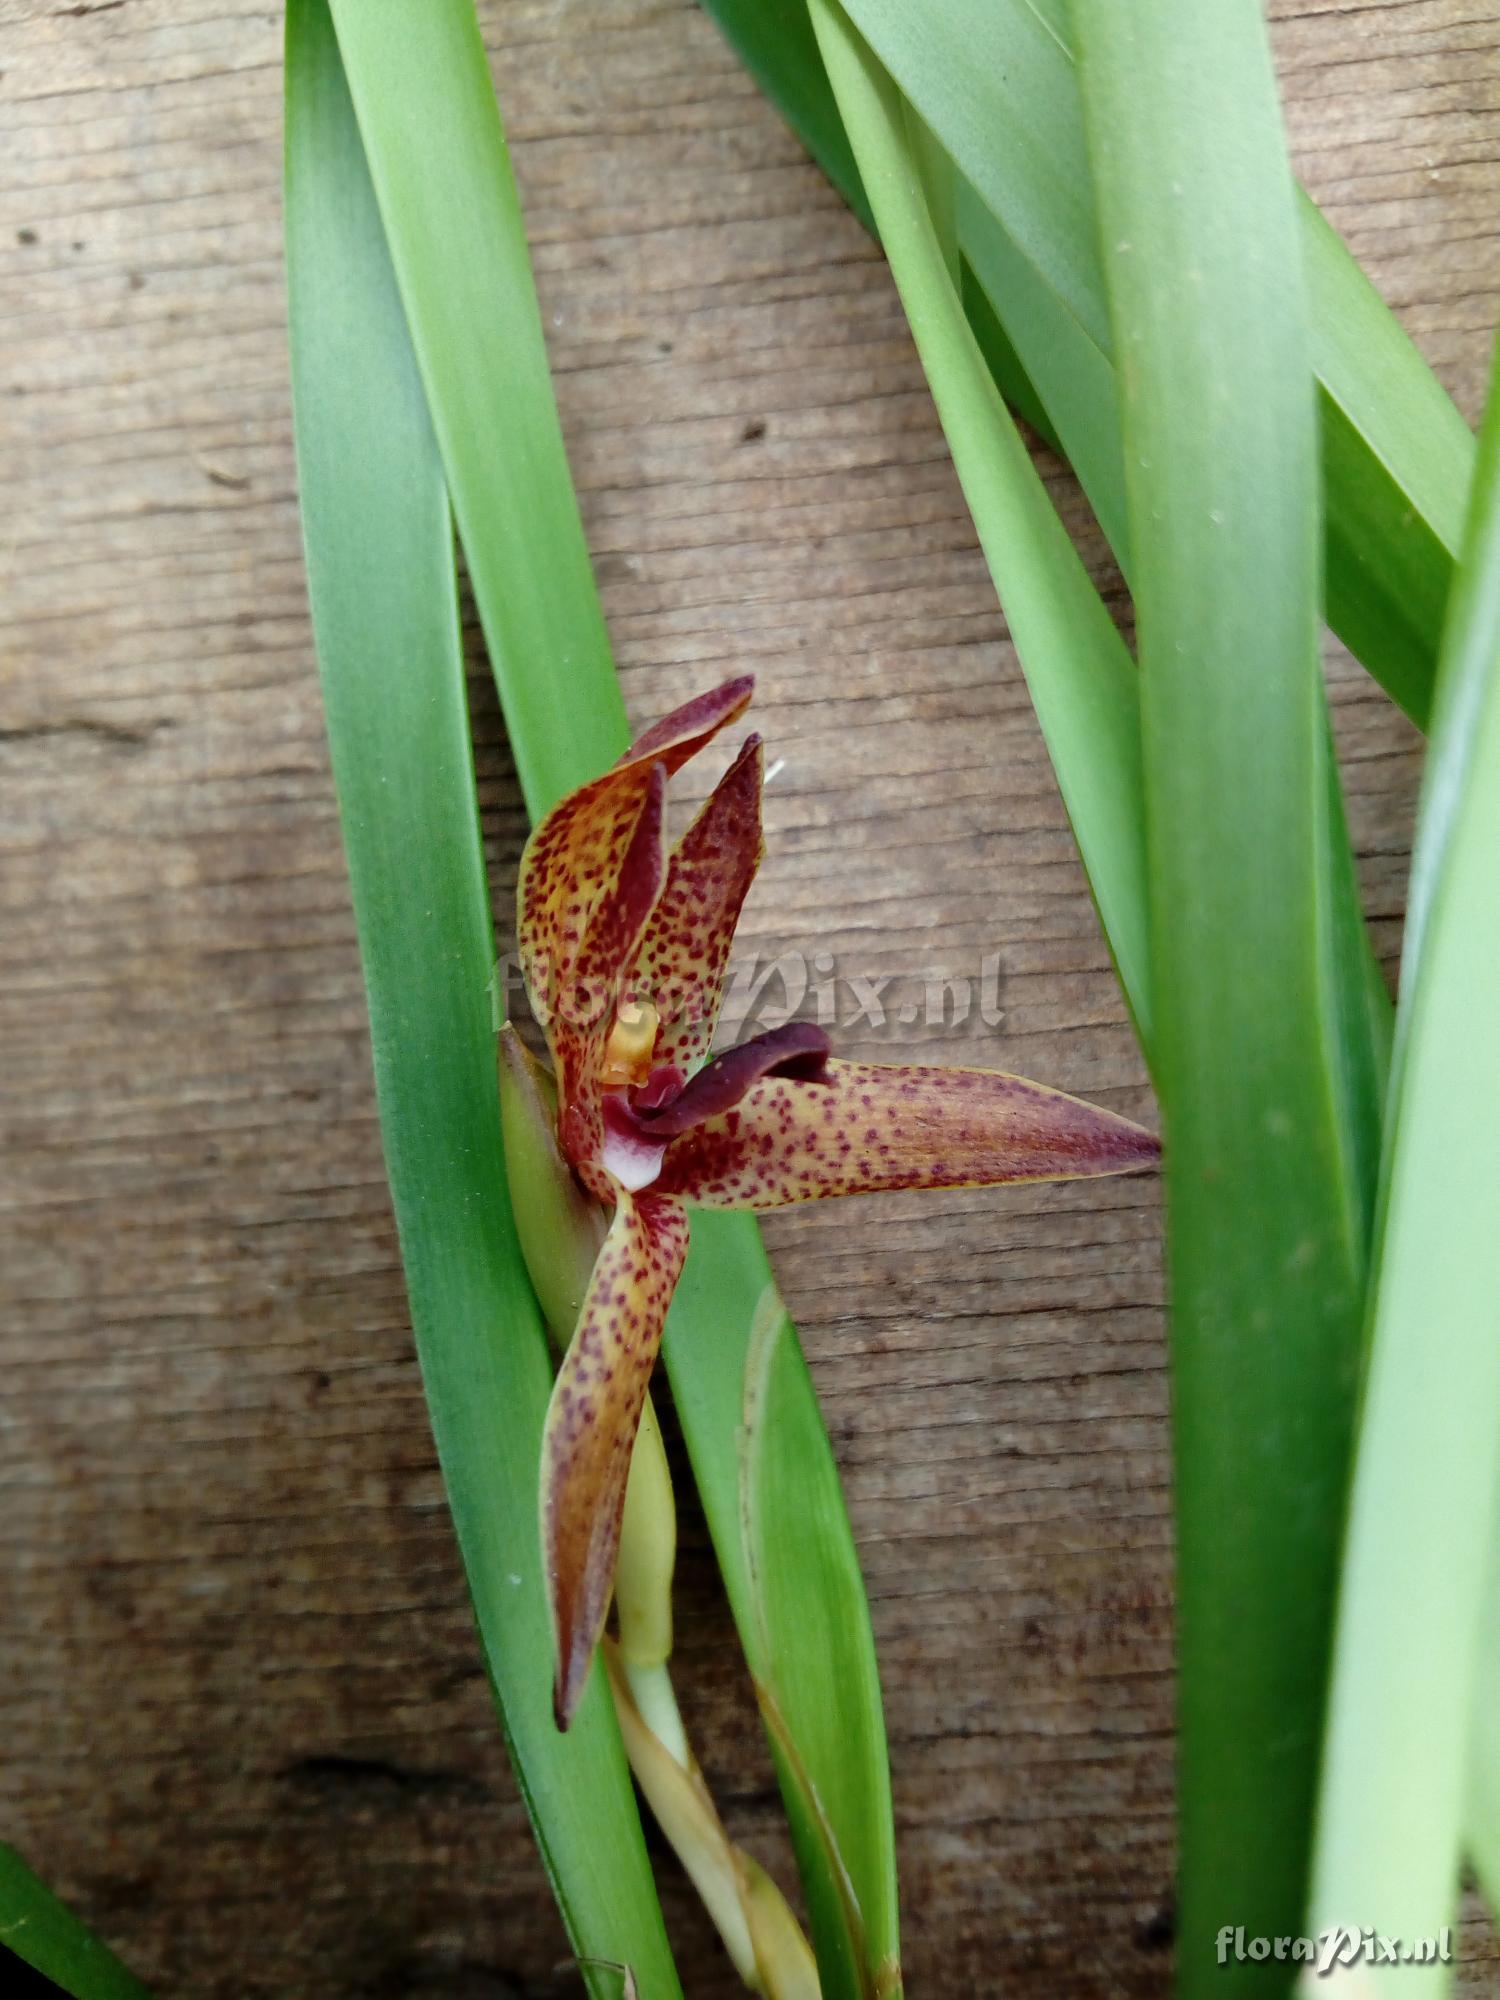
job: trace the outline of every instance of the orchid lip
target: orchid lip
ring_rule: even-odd
[[[817,1084],[831,1050],[827,1033],[811,1023],[792,1022],[725,1051],[712,1059],[693,1077],[665,1101],[656,1073],[642,1091],[620,1105],[621,1122],[644,1139],[664,1142],[734,1108],[756,1083],[769,1076],[783,1076]]]
[[[635,1193],[647,1188],[658,1178],[666,1150],[666,1142],[650,1136],[649,1130],[631,1111],[624,1092],[606,1092],[602,1100],[603,1137],[601,1163],[606,1174],[627,1193]]]
[[[629,1102],[631,1110],[642,1115],[665,1109],[675,1101],[682,1091],[686,1082],[685,1074],[676,1064],[663,1064],[654,1068],[647,1081],[632,1092]]]

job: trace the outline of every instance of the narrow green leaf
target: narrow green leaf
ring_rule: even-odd
[[[891,1869],[887,1749],[878,1722],[880,1712],[866,1600],[842,1555],[850,1534],[842,1494],[817,1446],[821,1428],[800,1345],[774,1285],[768,1286],[757,1309],[747,1356],[741,1484],[746,1561],[760,1642],[756,1680],[784,1778],[799,1794],[802,1808],[794,1823],[803,1880],[818,1886],[808,1900],[821,1956],[840,1962],[844,1989],[877,2000],[900,1989],[895,1936],[882,1939],[889,1955],[872,1948],[854,1884],[880,1879]],[[866,1731],[859,1756],[846,1756],[850,1716]],[[800,1551],[797,1564],[786,1563],[781,1552],[793,1545]]]
[[[469,739],[450,516],[442,473],[324,0],[291,0],[287,20],[287,255],[299,482],[314,626],[369,1006],[381,1126],[424,1387],[479,1629],[516,1768],[570,1934],[580,1954],[630,1962],[648,2000],[679,1995],[608,1695],[596,1684],[571,1734],[560,1737],[550,1716],[551,1652],[536,1523],[540,1431],[552,1379],[544,1334],[508,1212],[489,990],[495,959]]]
[[[1364,916],[1326,700],[1320,684],[1319,794],[1314,815],[1318,849],[1323,985],[1333,1029],[1331,1091],[1341,1150],[1357,1276],[1361,1286],[1367,1284],[1394,1029],[1394,1009]]]
[[[1312,307],[1312,354],[1320,389],[1319,408],[1326,510],[1326,615],[1329,624],[1420,728],[1429,724],[1439,641],[1462,535],[1475,455],[1474,436],[1367,276],[1313,201],[1303,193],[1299,202],[1303,259]]]
[[[976,284],[984,291],[1120,556],[1117,393],[1112,382],[1114,360],[1076,74],[1060,0],[850,0],[850,15],[952,158],[959,175],[960,242]],[[1302,196],[1298,246],[1311,302],[1326,494],[1326,611],[1329,623],[1418,724],[1426,726],[1438,635],[1473,462],[1473,437],[1426,365],[1316,205]],[[749,0],[704,0],[817,157],[830,154],[830,107],[803,40],[760,35]]]
[[[1500,1478],[1500,1094],[1500,872],[1500,391],[1493,382],[1474,483],[1472,514],[1445,635],[1413,865],[1375,1279],[1369,1368],[1361,1407],[1319,1813],[1311,1919],[1411,1939],[1435,1935],[1454,1920],[1464,1813],[1481,1876],[1492,1895],[1500,1881],[1495,1704],[1497,1617],[1484,1618]],[[1371,1994],[1430,1995],[1451,1989],[1451,1967],[1366,1967]]]
[[[1316,409],[1298,264],[1298,215],[1259,0],[1161,0],[1149,9],[1073,0],[1120,380],[1140,665],[1159,1087],[1165,1128],[1178,1542],[1181,1846],[1178,1967],[1182,1994],[1285,1991],[1285,1967],[1215,1962],[1214,1935],[1227,1922],[1272,1937],[1300,1930],[1359,1342],[1363,1244],[1357,1161],[1340,1104],[1345,1062],[1327,888],[1331,850],[1329,774],[1318,655],[1318,503]]]
[[[624,715],[571,481],[557,477],[563,448],[519,204],[472,0],[331,0],[333,17],[444,466],[488,650],[503,700],[517,768],[533,815],[617,756],[625,735]]]
[[[1040,396],[1058,413],[1060,438],[1128,581],[1132,570],[1115,370],[1048,290],[1028,282],[1023,260],[1005,233],[965,184],[960,191],[960,226],[970,265],[986,298],[1005,298],[1011,328],[1034,369]],[[1380,1122],[1392,1029],[1392,1009],[1364,922],[1330,731],[1325,747],[1327,810],[1321,822],[1325,889],[1330,912],[1328,975],[1334,985],[1343,1028],[1339,1038],[1341,1075],[1340,1112],[1347,1125],[1357,1204],[1368,1229],[1379,1159]],[[1142,905],[1135,927],[1145,934],[1144,872],[1141,868]]]
[[[0,1844],[0,1944],[77,2000],[149,2000],[148,1990],[30,1869],[12,1847]]]
[[[960,189],[960,226],[970,265],[989,298],[1005,298],[1010,327],[1034,370],[1039,393],[1058,414],[1059,435],[1128,581],[1132,571],[1117,388],[1113,365],[1085,335],[1051,292],[1028,281],[1023,258],[994,219],[966,186]],[[1329,968],[1343,1027],[1338,1042],[1341,1075],[1340,1114],[1347,1126],[1356,1203],[1368,1230],[1378,1168],[1381,1114],[1392,1029],[1392,1008],[1364,923],[1330,731],[1323,750],[1327,809],[1320,823],[1324,885],[1329,908]],[[1137,927],[1145,932],[1144,906]]]
[[[965,313],[988,370],[1007,405],[1031,426],[1044,443],[1060,455],[1064,455],[1059,436],[1040,397],[1020,361],[1019,354],[962,252],[961,294]],[[961,200],[966,189],[961,183],[955,191],[957,200]]]
[[[967,324],[913,166],[899,93],[841,11],[814,0],[813,17],[828,70],[989,566],[1000,594],[1125,994],[1145,1046],[1151,1041],[1143,805],[1137,679],[1127,650],[1074,549],[997,390]]]
[[[431,0],[417,11],[400,0],[334,0],[334,14],[400,289],[410,325],[527,802],[533,816],[607,765],[625,746],[627,734],[557,422],[522,221],[471,0]],[[771,1277],[753,1218],[695,1215],[692,1251],[669,1318],[664,1350],[676,1406],[734,1615],[753,1671],[760,1669],[755,1606],[742,1550],[737,1439],[745,1365],[755,1307]],[[879,1827],[869,1838],[870,1872],[857,1886],[870,1950],[887,1960],[897,1949],[897,1907],[890,1800],[881,1762],[870,1792]],[[884,1738],[867,1617],[850,1636],[865,1664],[847,1691],[842,1744],[808,1767],[818,1791],[837,1789],[843,1766]],[[816,1440],[816,1477],[837,1489],[836,1467],[805,1377],[803,1437]],[[864,1598],[852,1539],[844,1538],[841,1561],[850,1598]],[[855,1999],[832,1960],[820,1963],[827,2000]],[[801,1853],[798,1793],[784,1793]],[[795,1565],[795,1545],[779,1557]]]
[[[1110,634],[1038,481],[1022,466],[1005,413],[973,366],[974,355],[936,268],[905,163],[893,155],[885,165],[892,228],[909,219],[891,259],[995,580],[1007,607],[1101,916],[1143,1041],[1149,1033],[1145,971],[1146,901],[1137,690],[1124,648]],[[1128,579],[1131,565],[1114,363],[1049,286],[1037,282],[1028,260],[966,182],[957,183],[957,226],[964,249],[963,304],[991,375],[1003,394],[1051,436],[1053,421]],[[1355,1205],[1367,1232],[1379,1154],[1379,1122],[1391,1030],[1391,1007],[1365,931],[1331,742],[1325,747],[1327,810],[1319,824],[1329,916],[1326,970],[1346,1032],[1339,1037],[1339,1114],[1346,1130]],[[998,482],[1042,541],[1048,560],[1030,560],[1030,544],[994,491]],[[1037,595],[1050,606],[1049,623],[1040,631],[1028,611]],[[1058,9],[1031,23],[1057,42]],[[957,60],[951,41],[928,59]],[[918,120],[929,153],[938,143]],[[1004,300],[1004,327],[991,307]]]
[[[794,1769],[771,1736],[813,1931],[825,2000],[865,2000],[871,1989],[885,2000],[899,1997],[899,1921],[893,1817],[878,1677],[867,1600],[849,1532],[837,1469],[799,1345],[787,1361],[776,1409],[765,1418],[763,1449],[801,1489],[820,1528],[816,1549],[824,1583],[841,1607],[837,1668],[824,1662],[817,1674],[840,1694],[834,1729],[797,1744],[801,1763]],[[674,1399],[747,1661],[757,1683],[785,1693],[782,1661],[797,1656],[802,1636],[795,1622],[805,1551],[800,1530],[777,1548],[776,1565],[786,1573],[776,1596],[759,1593],[748,1561],[743,1526],[740,1437],[758,1307],[775,1285],[759,1231],[745,1216],[703,1210],[692,1215],[692,1248],[669,1315],[664,1348]],[[844,1856],[861,1922],[857,1934],[848,1925],[838,1883],[827,1866],[824,1833],[813,1799],[852,1801],[865,1815]],[[850,1823],[841,1811],[840,1839]]]
[[[849,16],[900,89],[932,127],[962,173],[1007,232],[1026,264],[1076,319],[1084,335],[1106,353],[1110,349],[1110,317],[1100,271],[1096,217],[1079,96],[1068,51],[1051,23],[1026,0],[847,0]],[[1041,105],[1030,100],[1037,90],[1044,92]]]
[[[1038,282],[1024,255],[966,180],[959,181],[959,232],[973,287],[1008,332],[1020,367],[1047,415],[1047,421],[1079,479],[1122,570],[1129,573],[1129,550],[1117,385],[1112,357],[1088,335],[1051,288]]]
[[[900,101],[907,156],[921,192],[952,290],[961,298],[963,286],[963,261],[959,246],[957,218],[957,178],[948,154],[908,99]]]
[[[1305,193],[1298,197],[1299,254],[1308,291],[1314,369],[1318,378],[1325,498],[1325,611],[1329,624],[1420,726],[1426,724],[1439,633],[1473,460],[1473,435],[1336,232]],[[1024,250],[1048,227],[1062,227],[1073,250],[1068,266],[1080,289],[1058,288],[1059,303],[1091,339],[1099,331],[1103,281],[1097,262],[1091,279],[1077,250],[1076,213],[1087,184],[1077,80],[1059,5],[1039,9],[1032,0],[983,0],[854,0],[855,19],[876,18],[889,39],[870,35],[904,87],[911,40],[921,47],[923,32],[941,33],[948,48],[991,49],[990,61],[964,60],[944,76],[970,145],[958,147],[922,90],[909,92],[986,203]],[[1052,350],[1016,338],[1017,351],[1060,428],[1062,407],[1043,384],[1071,347]],[[983,148],[985,120],[999,115],[1020,121],[1006,152]],[[1096,223],[1090,231],[1096,258],[1104,237]]]

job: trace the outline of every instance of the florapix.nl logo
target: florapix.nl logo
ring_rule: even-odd
[[[719,1040],[738,1041],[800,1018],[858,1040],[918,1027],[929,1033],[981,1035],[995,1031],[1005,1019],[1000,997],[1003,975],[1000,952],[984,953],[970,971],[933,966],[886,970],[842,960],[829,951],[788,951],[774,955],[751,951],[730,957],[718,1020]],[[716,997],[700,980],[661,978],[649,983],[635,978],[623,985],[577,977],[555,982],[539,968],[529,998],[543,1025],[555,1016],[578,1029],[649,1006],[662,1024],[700,1018]],[[518,953],[512,949],[497,962],[494,987],[498,1019],[524,1009],[528,998]]]
[[[1407,1940],[1383,1934],[1374,1928],[1330,1927],[1313,1936],[1271,1937],[1248,1934],[1243,1926],[1224,1925],[1216,1935],[1216,1957],[1218,1965],[1279,1961],[1303,1966],[1298,1990],[1319,1991],[1312,1982],[1332,1980],[1335,1991],[1342,1989],[1336,1976],[1362,1966],[1435,1965],[1452,1963],[1452,1931],[1446,1927],[1435,1936]]]

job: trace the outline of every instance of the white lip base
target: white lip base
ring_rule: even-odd
[[[658,1178],[666,1149],[630,1134],[606,1127],[602,1155],[604,1170],[627,1192],[638,1192],[648,1187]]]

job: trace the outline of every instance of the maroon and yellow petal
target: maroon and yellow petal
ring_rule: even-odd
[[[534,829],[522,854],[518,880],[518,947],[534,1011],[544,1023],[585,949],[597,912],[614,892],[653,784],[651,762],[612,771],[561,801]]]
[[[596,911],[613,891],[648,793],[651,769],[659,763],[670,776],[748,706],[755,685],[748,675],[692,699],[646,730],[613,767],[559,801],[534,830],[520,861],[518,888],[518,940],[528,987],[537,975],[533,999],[545,1011],[550,1003],[547,976],[569,972],[585,944]]]
[[[545,1027],[555,1067],[559,1103],[558,1136],[563,1152],[598,1199],[612,1200],[614,1191],[599,1165],[603,1135],[600,1108],[600,1072],[604,1046],[612,1028],[623,978],[665,879],[665,768],[660,762],[647,766],[645,795],[611,889],[594,909],[585,938],[565,981],[554,993]]]
[[[668,1307],[688,1246],[688,1222],[681,1205],[652,1194],[622,1194],[593,1274],[581,1316],[554,1386],[543,1437],[541,1488],[542,1536],[556,1651],[555,1709],[559,1726],[566,1728],[577,1706],[610,1602],[631,1453]]]
[[[653,1192],[705,1207],[769,1209],[811,1200],[892,1189],[958,1187],[1117,1174],[1153,1166],[1160,1152],[1157,1138],[1131,1121],[1061,1093],[1003,1073],[957,1069],[881,1066],[828,1060],[817,1081],[773,1074],[756,1083],[733,1109],[670,1140]]]
[[[647,730],[612,769],[565,797],[537,824],[523,852],[518,881],[518,943],[528,984],[538,972],[543,990],[532,997],[547,1007],[547,978],[570,971],[584,947],[597,909],[615,890],[634,830],[646,803],[653,768],[660,765],[668,777],[748,706],[754,681],[743,676],[689,702]]]
[[[686,704],[644,733],[613,769],[566,797],[537,825],[523,854],[518,884],[518,939],[522,969],[533,1011],[547,1033],[558,1080],[568,1156],[583,1172],[598,1149],[598,1115],[588,1080],[610,1026],[622,975],[634,958],[650,913],[665,886],[664,793],[667,777],[746,707],[754,685],[743,677]]]
[[[754,692],[754,677],[742,674],[688,701],[648,728],[633,744],[614,768],[621,771],[634,763],[659,759],[666,762],[670,774],[675,772],[726,726],[747,710]]]
[[[763,756],[760,737],[751,736],[672,854],[664,888],[645,933],[632,973],[632,989],[656,1008],[661,1022],[654,1059],[691,1071],[709,1052],[719,1008],[723,982],[741,909],[763,854],[761,799]]]

